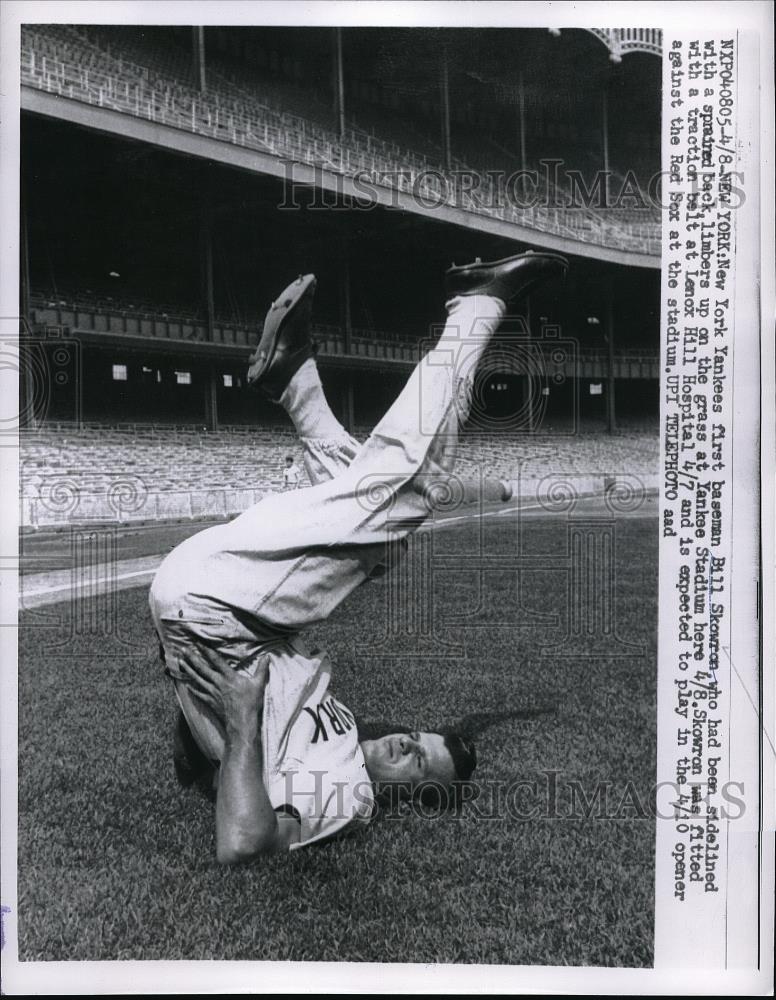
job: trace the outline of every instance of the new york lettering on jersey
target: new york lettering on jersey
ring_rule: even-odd
[[[304,711],[314,720],[315,728],[309,741],[314,744],[321,740],[328,741],[332,732],[336,736],[342,736],[355,728],[355,718],[349,710],[330,695],[315,707],[305,706]]]

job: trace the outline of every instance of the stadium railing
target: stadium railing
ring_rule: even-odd
[[[206,321],[191,314],[175,315],[146,303],[139,308],[113,301],[101,303],[79,296],[62,298],[37,292],[30,296],[31,320],[34,326],[62,328],[74,333],[83,332],[145,337],[152,339],[186,343],[211,343],[248,348],[255,346],[259,319],[250,325],[217,316],[213,328],[213,339],[209,341]],[[427,339],[410,338],[398,331],[353,328],[347,340],[342,326],[316,322],[313,329],[319,352],[324,357],[370,359],[395,362],[408,366],[416,364],[429,345]],[[615,377],[620,378],[658,378],[659,352],[645,348],[617,349],[615,356]],[[608,352],[604,349],[585,348],[576,359],[568,361],[566,375],[601,379],[608,374]]]

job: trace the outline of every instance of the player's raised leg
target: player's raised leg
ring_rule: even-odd
[[[448,271],[448,318],[438,345],[421,360],[397,399],[347,468],[334,478],[303,490],[268,496],[228,524],[214,528],[183,543],[161,567],[153,588],[160,594],[179,585],[181,579],[229,607],[241,610],[270,629],[295,630],[327,617],[385,558],[386,545],[397,543],[431,513],[425,495],[417,486],[449,474],[453,467],[460,423],[467,416],[469,395],[477,363],[505,314],[507,302],[519,297],[530,286],[565,271],[565,260],[552,254],[528,254],[489,264],[476,264]],[[280,368],[270,361],[265,368],[268,379]]]
[[[284,408],[293,422],[302,444],[305,466],[311,482],[316,484],[333,478],[349,466],[361,446],[345,429],[332,411],[325,396],[315,360],[315,350],[311,332],[312,303],[316,285],[315,275],[300,275],[283,290],[267,312],[262,334],[248,370],[248,382]]]
[[[477,363],[503,316],[506,306],[538,282],[565,271],[566,261],[554,255],[536,254],[448,271],[448,318],[440,341],[416,368],[401,394],[350,463],[342,461],[340,473],[306,489],[270,495],[228,524],[208,529],[182,543],[163,562],[151,587],[150,602],[154,623],[172,664],[177,650],[192,642],[214,647],[237,667],[270,646],[284,650],[293,633],[327,616],[386,559],[386,546],[402,542],[429,513],[424,487],[437,476],[447,476],[453,467],[460,423],[468,413],[469,395]],[[200,747],[207,747],[220,736],[219,723],[178,678],[175,689]],[[303,343],[290,352],[285,381],[279,376],[275,386],[281,395],[312,356]],[[283,370],[272,342],[260,368],[268,378]]]
[[[446,275],[447,319],[439,341],[417,365],[404,389],[374,430],[354,461],[349,474],[355,469],[361,473],[382,475],[395,489],[400,482],[416,487],[418,478],[424,481],[449,474],[454,466],[460,428],[469,415],[475,374],[481,358],[503,318],[508,304],[525,296],[533,287],[565,272],[568,262],[560,255],[530,252],[495,262],[483,264],[479,259],[473,264],[449,269]],[[420,492],[414,488],[403,493],[409,519],[421,512],[422,504],[408,495]],[[402,514],[397,490],[391,509],[394,520]]]

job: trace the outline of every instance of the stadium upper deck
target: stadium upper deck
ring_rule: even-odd
[[[485,115],[470,92],[479,72],[462,73],[455,106],[470,127],[483,116],[489,127],[459,129],[451,141],[449,121],[442,150],[428,124],[404,112],[415,95],[406,91],[397,99],[396,80],[382,80],[382,89],[392,95],[381,103],[381,71],[389,78],[402,51],[381,52],[382,61],[368,80],[357,64],[350,90],[356,115],[335,127],[331,108],[315,97],[315,77],[306,78],[300,61],[272,50],[273,40],[257,40],[236,57],[229,32],[219,29],[208,42],[208,58],[199,64],[199,80],[177,37],[169,37],[169,30],[37,25],[24,27],[22,38],[23,107],[67,118],[76,103],[138,121],[150,122],[262,155],[251,160],[252,168],[296,180],[293,164],[313,169],[313,184],[338,176],[350,180],[345,192],[373,196],[389,203],[398,195],[405,210],[447,209],[467,224],[502,223],[519,237],[533,232],[535,241],[581,254],[654,267],[659,266],[660,217],[649,198],[649,159],[630,129],[622,130],[630,142],[619,163],[639,163],[642,181],[629,169],[624,177],[607,151],[603,162],[591,157],[589,135],[575,130],[574,121],[581,113],[588,129],[595,131],[595,85],[576,84],[586,95],[586,105],[563,102],[557,93],[542,101],[520,83],[521,153],[519,157],[504,144],[503,116],[515,105],[514,86],[490,79],[487,93],[502,94]],[[595,188],[593,169],[610,173],[605,188]],[[525,141],[527,119],[538,136],[529,151]],[[121,130],[120,119],[101,116],[100,126]],[[536,169],[535,179],[514,181],[517,171]],[[36,101],[36,94],[57,95],[57,102]],[[610,196],[606,207],[600,208],[601,190]],[[146,139],[161,142],[158,130]]]
[[[643,55],[617,76],[600,41],[581,31],[559,40],[542,31],[442,33],[431,31],[188,28],[33,25],[22,29],[22,310],[38,340],[31,347],[49,368],[64,340],[81,375],[51,386],[41,408],[32,376],[22,386],[33,426],[52,421],[156,422],[210,427],[274,421],[243,385],[246,359],[271,298],[296,272],[316,272],[315,329],[324,384],[347,427],[374,422],[427,344],[442,313],[444,271],[454,260],[495,259],[533,247],[555,247],[573,259],[563,287],[539,290],[523,305],[523,331],[548,380],[541,394],[550,424],[578,404],[580,418],[615,427],[615,404],[624,420],[656,413],[659,362],[654,208],[568,205],[575,183],[593,189],[596,166],[608,164],[610,195],[627,173],[642,192],[654,168],[659,131],[658,60]],[[516,167],[538,168],[550,158],[558,167],[531,207],[477,198]],[[523,406],[529,391],[525,373],[502,373],[487,390],[489,407]],[[349,197],[347,184],[382,171],[395,186],[363,209]],[[344,98],[332,77],[334,40],[347,50]],[[449,185],[465,169],[483,188]],[[602,93],[611,125],[600,142]],[[571,352],[544,337],[568,339]],[[421,202],[446,197],[439,210]],[[306,184],[288,170],[307,169]],[[511,64],[515,45],[521,70]]]

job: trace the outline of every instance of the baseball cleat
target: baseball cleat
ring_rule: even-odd
[[[315,350],[311,337],[312,301],[317,281],[313,274],[301,275],[284,289],[271,306],[266,316],[262,334],[256,349],[250,357],[247,379],[249,385],[259,389],[276,402],[295,373],[307,359],[314,356]]]
[[[529,292],[552,277],[565,276],[569,263],[563,256],[551,253],[529,251],[525,253],[492,262],[482,262],[478,257],[474,263],[462,266],[452,266],[445,274],[445,285],[448,298],[471,295],[484,295],[502,299],[506,303],[525,297]]]

